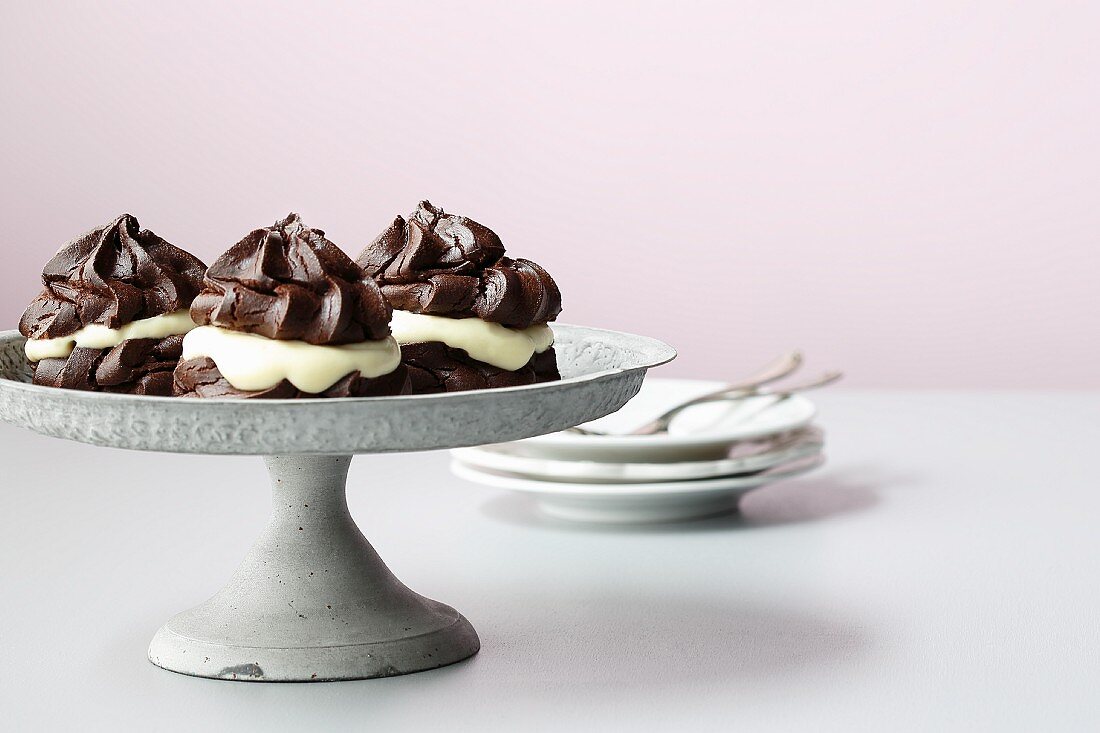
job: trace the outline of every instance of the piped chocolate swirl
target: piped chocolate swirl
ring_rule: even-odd
[[[44,268],[42,274],[44,288],[23,313],[19,327],[21,334],[32,339],[58,338],[70,335],[89,325],[99,325],[115,330],[128,323],[188,308],[201,287],[205,265],[194,256],[172,245],[147,229],[141,229],[138,220],[130,214],[123,214],[108,224],[84,234],[63,246]]]
[[[206,274],[204,288],[192,304],[191,318],[201,326],[189,333],[183,344],[183,359],[175,371],[175,391],[180,396],[255,398],[357,397],[408,393],[409,382],[406,368],[400,362],[400,348],[390,335],[391,310],[373,279],[319,230],[306,227],[295,213],[271,227],[254,230],[215,261]]]
[[[173,392],[172,372],[180,359],[182,335],[194,325],[185,313],[201,286],[205,266],[200,260],[140,226],[137,218],[125,213],[104,226],[84,234],[63,246],[42,270],[43,289],[25,311],[20,322],[20,332],[28,338],[26,351],[32,366],[34,384],[60,388],[167,396]]]
[[[270,227],[254,230],[215,261],[207,271],[203,288],[190,309],[195,323],[257,334],[273,339],[298,340],[317,345],[334,345],[381,339],[389,334],[390,308],[369,276],[339,248],[327,239],[323,231],[305,226],[296,213]]]
[[[392,330],[402,349],[402,363],[408,368],[414,393],[448,392],[522,385],[559,379],[551,329],[546,325],[561,312],[561,296],[557,285],[547,271],[530,260],[507,258],[502,240],[491,229],[468,218],[447,213],[424,200],[408,218],[399,217],[362,252],[356,261],[376,279],[394,309]]]
[[[460,318],[471,317],[520,329],[554,320],[561,311],[561,295],[555,282],[546,270],[530,260],[509,258],[499,237],[490,229],[466,217],[449,214],[423,200],[407,219],[400,216],[365,249],[357,261],[375,279],[394,308],[422,314]]]

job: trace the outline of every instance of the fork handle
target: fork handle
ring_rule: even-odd
[[[775,396],[776,400],[769,407],[788,398],[797,393],[823,387],[838,381],[843,375],[838,371],[830,371],[813,380],[772,392],[768,391],[760,391],[755,388],[728,388],[696,398],[670,409],[654,420],[630,432],[629,435],[645,435],[659,433],[667,430],[673,418],[685,409],[704,403],[741,399],[757,396]]]
[[[741,395],[749,395],[754,393],[761,387],[779,380],[791,374],[798,369],[802,362],[803,358],[800,352],[794,351],[781,356],[752,376],[739,382],[728,384],[714,391],[699,396],[671,408],[653,421],[655,423],[662,420],[670,414],[675,414],[688,407],[716,400],[728,399]]]

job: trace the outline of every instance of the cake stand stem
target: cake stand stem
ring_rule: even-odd
[[[421,596],[406,588],[389,570],[356,526],[347,507],[345,488],[351,456],[266,456],[273,489],[273,512],[270,522],[226,586],[207,602],[176,616],[157,632],[149,648],[149,659],[156,665],[180,673],[213,678],[259,681],[311,681],[356,679],[397,675],[448,665],[476,654],[480,645],[475,631],[463,616],[450,607]]]

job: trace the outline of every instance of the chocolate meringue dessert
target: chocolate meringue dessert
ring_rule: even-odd
[[[25,349],[35,384],[71,389],[165,396],[172,395],[174,370],[180,358],[183,336],[194,327],[188,308],[201,287],[205,265],[194,256],[174,246],[139,225],[137,218],[125,213],[107,225],[93,230],[67,243],[46,265],[42,273],[44,288],[23,313],[18,330],[28,339]]]
[[[357,261],[377,282],[394,310],[390,328],[401,347],[403,363],[408,367],[414,393],[435,393],[523,385],[560,379],[553,347],[554,334],[548,325],[561,311],[561,295],[551,275],[533,261],[506,257],[504,244],[492,230],[465,217],[448,214],[424,200],[408,218],[399,217],[361,253]]]
[[[407,370],[401,363],[399,346],[389,332],[391,310],[374,281],[320,230],[306,227],[295,213],[271,227],[254,230],[216,260],[207,271],[202,289],[192,304],[190,315],[197,325],[183,340],[183,359],[175,371],[175,391],[179,396],[261,398],[351,397],[409,394],[410,386]]]

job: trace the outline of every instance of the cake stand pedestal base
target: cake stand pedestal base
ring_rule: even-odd
[[[176,616],[157,632],[149,648],[149,660],[166,669],[193,676],[250,681],[327,681],[391,676],[440,667],[470,657],[480,649],[480,642],[471,624],[453,608],[413,593],[392,574],[351,519],[344,489],[351,456],[266,456],[274,494],[272,519],[228,584],[207,602]]]

